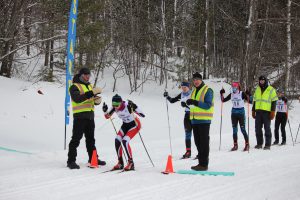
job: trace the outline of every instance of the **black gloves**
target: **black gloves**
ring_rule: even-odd
[[[186,103],[187,102],[181,102],[181,106],[184,107],[185,107],[189,108]]]
[[[187,105],[191,105],[198,106],[198,101],[196,100],[190,99],[189,98],[186,102]]]
[[[85,95],[87,99],[89,99],[93,97],[94,95],[93,91],[87,91],[89,92],[85,92]]]
[[[225,91],[223,87],[220,91],[220,93],[221,95],[225,93]]]
[[[102,108],[103,112],[107,112],[108,108],[108,107],[104,101]]]
[[[163,94],[164,97],[168,97],[169,96],[167,91],[166,90]]]
[[[135,104],[130,100],[128,100],[128,104],[130,107],[131,108],[134,110],[137,108],[136,104]]]

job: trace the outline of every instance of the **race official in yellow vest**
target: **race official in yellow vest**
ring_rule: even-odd
[[[79,146],[81,138],[85,135],[86,141],[86,147],[88,154],[89,158],[88,162],[90,163],[91,161],[93,150],[96,150],[95,143],[94,132],[95,128],[94,115],[94,105],[99,105],[101,102],[101,97],[96,95],[101,93],[101,88],[93,88],[89,81],[91,74],[89,68],[81,68],[79,73],[75,75],[73,79],[73,83],[70,87],[69,90],[72,102],[73,118],[73,129],[72,136],[71,140],[69,144],[69,149],[68,156],[67,167],[71,169],[79,169],[80,167],[76,163],[77,151],[77,147]],[[106,165],[105,161],[98,160],[98,165]]]
[[[198,72],[193,73],[193,80],[194,88],[191,95],[191,99],[187,99],[186,103],[190,108],[190,118],[194,135],[194,139],[198,152],[198,165],[190,167],[192,169],[198,171],[204,171],[208,169],[209,159],[209,142],[210,138],[209,133],[211,121],[213,117],[214,107],[214,97],[213,90],[206,85],[202,80],[202,75]]]
[[[264,76],[260,76],[259,79],[259,84],[254,93],[253,98],[252,116],[255,120],[255,129],[256,133],[257,145],[254,147],[257,149],[261,149],[263,145],[264,141],[263,136],[262,127],[264,127],[265,133],[265,143],[264,150],[270,150],[272,135],[270,125],[275,116],[276,102],[278,99],[276,92],[276,91],[273,87],[268,84],[268,79]]]

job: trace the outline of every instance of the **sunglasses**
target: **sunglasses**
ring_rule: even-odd
[[[115,107],[119,107],[121,103],[122,102],[112,102],[112,106]]]
[[[199,80],[203,80],[200,78],[193,78],[193,81]]]

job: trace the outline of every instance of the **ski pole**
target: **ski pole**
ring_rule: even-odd
[[[153,166],[154,167],[155,167],[153,162],[148,152],[143,140],[141,135],[140,132],[140,130],[138,133],[139,135],[145,150],[151,163]],[[138,123],[136,122],[134,112],[132,107],[130,105],[131,111],[131,113],[134,119],[136,126],[138,126]]]
[[[125,153],[124,152],[125,147],[124,149],[123,145],[122,142],[121,141],[121,146],[123,150],[122,150],[124,158],[125,156],[126,162],[128,162],[128,160]],[[112,124],[115,131],[116,135],[118,135],[117,131],[113,122],[111,118],[111,115],[109,118]]]
[[[169,139],[170,145],[171,157],[172,155],[172,146],[171,137],[170,124],[169,119],[169,115],[168,104],[167,99],[166,97],[166,101],[167,115],[168,123],[169,135]]]
[[[288,118],[288,122],[290,131],[293,144],[294,147],[294,141],[292,133],[290,123]]]
[[[299,133],[300,123],[299,124],[296,136],[295,141],[296,144],[298,133]]]
[[[221,115],[220,130],[220,135],[219,148],[219,152],[221,148],[221,139],[222,125],[222,119],[223,105],[223,95],[221,95]],[[223,90],[223,87],[222,88]]]
[[[248,122],[247,126],[248,132],[248,154],[250,150],[250,136],[249,125],[250,121],[249,117],[250,113],[250,108],[249,110],[250,104],[249,106],[250,102],[250,94],[248,97],[247,108],[248,106],[247,110],[248,108]]]
[[[139,135],[145,150],[151,163],[152,163],[153,167],[155,167],[153,162],[148,152],[143,140],[141,135],[139,130]]]
[[[290,123],[288,117],[288,108],[286,102],[283,104],[285,104],[286,110],[286,115],[289,126],[291,136],[293,144],[294,147],[294,141],[291,129]]]

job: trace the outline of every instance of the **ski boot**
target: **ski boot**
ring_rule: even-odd
[[[278,145],[279,143],[278,139],[277,141],[276,139],[273,144],[274,145]]]
[[[120,170],[124,168],[124,165],[123,160],[119,160],[117,164],[114,166],[112,170]]]
[[[257,149],[262,149],[262,145],[257,144],[257,146],[256,144],[254,148]]]
[[[238,150],[238,144],[236,143],[234,143],[234,145],[231,149],[231,151],[234,151]]]
[[[182,157],[182,159],[186,159],[191,157],[191,151],[186,151],[186,152]]]
[[[245,146],[243,150],[244,151],[248,151],[249,149],[249,142],[248,144],[246,141]]]
[[[128,164],[127,165],[124,169],[124,171],[127,171],[134,170],[134,164],[132,160],[128,160]]]

